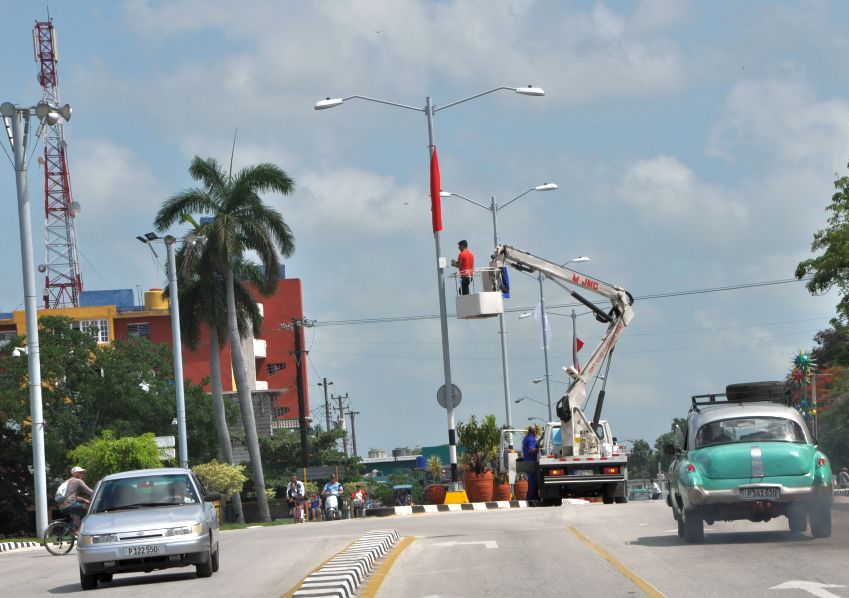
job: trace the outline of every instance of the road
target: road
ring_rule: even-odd
[[[523,509],[429,514],[222,532],[222,569],[210,579],[196,579],[192,569],[118,576],[97,590],[97,596],[137,596],[140,591],[162,598],[173,596],[280,596],[298,583],[306,574],[370,529],[396,528],[402,536],[416,537],[391,566],[378,593],[378,597],[499,596],[526,594],[542,597],[602,594],[606,597],[651,595],[694,596],[849,597],[849,567],[845,566],[849,547],[849,499],[834,509],[834,532],[831,538],[814,540],[807,534],[790,534],[783,518],[763,525],[745,522],[719,523],[707,528],[704,545],[688,545],[678,538],[669,508],[660,501],[612,505],[565,505],[560,508]],[[75,556],[52,557],[42,549],[0,555],[3,596],[42,596],[80,592]]]

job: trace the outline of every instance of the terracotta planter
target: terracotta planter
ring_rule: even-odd
[[[426,500],[427,504],[444,504],[446,493],[446,488],[441,484],[432,484],[426,488]]]
[[[493,492],[493,479],[492,472],[487,471],[480,476],[471,472],[466,472],[465,477],[465,482],[466,492],[470,502],[487,502],[492,500]]]
[[[528,481],[525,479],[517,479],[514,484],[514,496],[515,500],[527,500],[528,485]]]
[[[511,491],[509,483],[507,482],[501,484],[494,484],[493,497],[493,501],[509,501],[511,496]]]

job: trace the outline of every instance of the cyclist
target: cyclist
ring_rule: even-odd
[[[306,521],[304,509],[305,497],[305,488],[303,482],[299,481],[296,475],[292,475],[290,482],[287,486],[286,491],[287,499],[290,505],[295,523],[302,523]]]
[[[59,504],[60,512],[69,515],[73,518],[75,533],[79,530],[81,518],[86,515],[93,491],[83,480],[86,470],[78,466],[71,468],[71,477],[62,485],[66,486],[64,500]],[[81,494],[86,494],[88,498],[81,496]]]

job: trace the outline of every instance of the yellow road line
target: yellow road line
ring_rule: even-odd
[[[353,541],[344,548],[327,559],[311,571],[300,580],[289,590],[281,595],[281,598],[291,598],[309,576],[316,572],[327,564],[331,560],[352,546],[355,541]]]
[[[600,546],[596,544],[575,527],[571,526],[568,528],[579,540],[592,549],[612,565],[616,569],[633,583],[648,596],[652,598],[664,598],[664,595],[645,580],[639,576],[618,560],[609,552]]]
[[[389,572],[395,561],[406,548],[414,542],[415,538],[414,536],[402,538],[396,547],[386,557],[358,594],[359,598],[374,598],[379,590],[386,576]]]

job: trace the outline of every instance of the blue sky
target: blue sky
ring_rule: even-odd
[[[297,247],[286,273],[303,281],[305,314],[320,325],[307,331],[311,384],[327,376],[361,414],[357,420],[358,450],[446,442],[446,419],[434,396],[443,381],[439,319],[363,325],[327,325],[334,321],[438,314],[433,239],[430,227],[426,120],[421,114],[357,100],[321,113],[311,109],[317,99],[360,94],[421,107],[429,94],[437,106],[502,85],[544,87],[544,99],[501,92],[438,113],[435,124],[443,188],[487,204],[493,194],[502,204],[531,187],[552,180],[560,190],[527,195],[498,214],[502,241],[555,261],[591,256],[579,269],[634,293],[636,316],[619,343],[608,383],[605,413],[619,438],[652,440],[686,412],[690,395],[722,390],[727,383],[782,378],[793,354],[829,323],[836,297],[811,297],[800,283],[640,301],[643,296],[791,278],[797,261],[808,257],[812,234],[824,224],[835,173],[844,174],[849,153],[848,8],[837,2],[644,2],[442,1],[246,2],[242,8],[217,0],[51,2],[60,48],[60,96],[75,109],[66,129],[74,197],[83,207],[76,224],[86,289],[160,287],[165,276],[135,235],[146,232],[161,201],[192,183],[186,168],[194,154],[226,161],[237,128],[236,167],[268,160],[282,166],[297,182],[293,196],[268,196],[295,231]],[[505,421],[497,321],[449,321],[453,380],[464,392],[457,419],[490,413]],[[530,382],[545,372],[536,323],[516,316],[538,303],[537,281],[515,273],[507,320],[511,395],[547,402],[544,385]],[[3,101],[35,103],[40,97],[31,45],[31,26],[46,13],[38,4],[2,0]],[[9,164],[0,170],[0,197],[8,210],[0,222],[0,312],[22,307],[14,176]],[[443,201],[443,253],[452,258],[457,239],[466,238],[483,266],[493,244],[490,214],[457,198]],[[571,320],[554,314],[550,369],[556,379],[570,358]],[[36,260],[44,258],[39,172],[36,164],[30,169]],[[577,319],[585,360],[603,330],[590,317]],[[512,408],[514,425],[545,414],[545,408],[526,400]],[[547,305],[573,303],[555,284],[545,286]],[[321,387],[311,386],[313,408],[322,402]],[[566,386],[552,383],[554,402]]]

